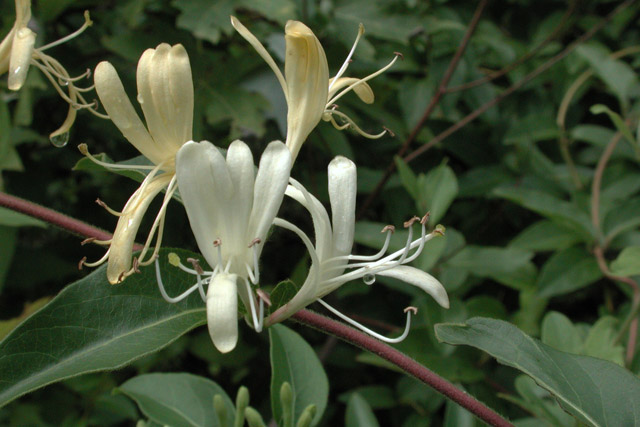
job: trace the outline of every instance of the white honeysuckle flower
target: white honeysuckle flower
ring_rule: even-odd
[[[280,322],[317,300],[330,310],[352,324],[381,339],[391,342],[397,342],[404,339],[409,329],[410,310],[407,314],[407,324],[401,337],[388,339],[376,334],[342,315],[320,299],[350,280],[362,279],[368,284],[373,284],[376,275],[392,277],[418,287],[433,297],[442,307],[449,308],[449,302],[446,290],[438,280],[424,271],[405,265],[419,256],[426,242],[444,233],[444,227],[438,226],[432,233],[426,234],[427,214],[422,219],[415,217],[404,224],[408,231],[408,238],[404,248],[385,256],[394,228],[389,225],[382,230],[388,234],[384,246],[379,253],[369,256],[351,255],[355,224],[356,180],[356,165],[345,157],[338,156],[328,166],[328,185],[332,217],[331,222],[324,206],[299,183],[292,178],[285,194],[304,206],[311,215],[315,232],[315,246],[307,235],[295,225],[280,218],[275,218],[274,225],[290,230],[297,234],[306,246],[311,258],[311,265],[308,276],[299,291],[288,303],[274,311],[265,321],[269,325]],[[413,225],[417,222],[421,224],[421,237],[413,241]]]
[[[97,93],[109,117],[130,143],[155,165],[119,165],[102,162],[90,154],[85,143],[79,146],[80,151],[93,161],[111,170],[120,169],[138,170],[145,169],[150,171],[138,189],[130,198],[121,212],[110,210],[102,201],[97,202],[119,217],[113,238],[107,241],[91,241],[109,246],[107,253],[97,262],[83,264],[89,266],[96,266],[108,260],[107,276],[110,283],[117,284],[137,270],[138,266],[148,265],[154,261],[160,248],[165,214],[168,203],[176,189],[175,158],[178,151],[184,144],[192,139],[194,92],[189,58],[183,46],[163,43],[152,49],[147,49],[140,58],[137,69],[137,99],[141,106],[146,122],[146,127],[140,119],[129,99],[114,67],[108,62],[101,62],[96,68],[94,78]],[[134,241],[143,216],[152,200],[164,189],[165,197],[138,260],[132,258]],[[146,255],[157,231],[157,239],[153,253],[145,260]]]
[[[167,295],[161,280],[159,267],[156,262],[156,272],[161,293],[168,302],[177,302],[198,289],[206,304],[209,333],[216,348],[223,353],[233,350],[237,342],[238,332],[237,325],[238,321],[237,300],[238,294],[251,316],[254,329],[259,332],[262,328],[264,307],[262,298],[258,303],[249,281],[257,286],[259,279],[259,259],[269,229],[283,200],[292,164],[291,155],[285,144],[279,141],[270,142],[262,155],[255,175],[253,156],[248,146],[244,142],[237,140],[230,144],[225,158],[217,148],[208,141],[187,143],[179,150],[176,161],[177,181],[187,214],[200,251],[213,271],[203,271],[197,264],[191,269],[181,264],[176,255],[170,256],[170,263],[198,276],[196,284],[178,297],[172,298]],[[206,295],[203,288],[204,283],[209,285]],[[257,303],[260,307],[256,313]]]
[[[36,33],[28,27],[31,17],[31,0],[15,0],[16,20],[11,30],[0,43],[0,75],[8,72],[8,89],[15,91],[20,90],[24,84],[30,65],[35,66],[44,74],[58,93],[69,105],[67,117],[61,127],[50,135],[52,142],[64,145],[68,139],[68,132],[74,121],[78,109],[88,109],[97,116],[105,118],[107,117],[95,111],[96,106],[94,102],[89,103],[85,100],[83,93],[93,88],[78,88],[74,83],[90,76],[90,70],[77,77],[71,77],[66,70],[56,59],[45,53],[46,50],[64,43],[69,40],[76,37],[92,25],[88,12],[85,12],[85,22],[78,30],[67,36],[39,48],[35,48]]]
[[[366,82],[382,73],[392,66],[400,55],[396,55],[390,63],[376,72],[362,79],[343,77],[359,40],[364,33],[364,26],[360,24],[356,40],[349,54],[335,77],[329,79],[329,71],[325,52],[316,36],[306,25],[298,21],[288,21],[285,27],[285,70],[284,75],[264,46],[238,19],[232,16],[231,23],[241,36],[247,40],[267,63],[274,72],[283,90],[288,107],[286,144],[295,160],[302,145],[309,134],[321,120],[329,121],[339,130],[351,128],[366,137],[373,139],[383,137],[387,130],[375,135],[364,132],[345,114],[337,110],[336,102],[347,93],[353,90],[364,103],[374,103],[374,95],[372,89]],[[334,116],[338,117],[342,124],[338,123]]]

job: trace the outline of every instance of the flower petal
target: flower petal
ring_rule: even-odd
[[[231,203],[228,207],[226,218],[226,228],[228,228],[229,235],[233,237],[230,242],[225,242],[225,246],[230,244],[236,247],[231,250],[235,253],[239,253],[246,252],[247,246],[255,236],[246,236],[253,201],[254,187],[254,169],[253,156],[248,146],[239,139],[231,143],[227,151],[226,159],[227,167],[233,184]]]
[[[227,353],[234,349],[237,343],[238,337],[238,320],[237,297],[237,275],[221,273],[212,277],[209,284],[206,299],[207,321],[209,333],[215,347],[222,353]]]
[[[438,304],[445,308],[449,308],[449,299],[446,291],[442,284],[439,281],[429,274],[416,268],[408,266],[398,266],[375,274],[390,277],[397,279],[418,287],[433,297]]]
[[[196,142],[190,141],[183,145],[176,155],[176,172],[178,185],[191,227],[201,252],[211,267],[216,267],[217,253],[213,245],[213,240],[221,237],[221,223],[224,219],[225,209],[232,192],[232,181],[224,158],[217,148],[208,141]]]
[[[129,142],[133,145],[145,156],[154,163],[157,164],[163,160],[163,153],[154,142],[135,110],[126,94],[121,81],[115,69],[109,62],[103,61],[96,68],[94,75],[94,81],[97,93],[101,102],[110,118]]]
[[[288,93],[287,138],[286,143],[295,159],[302,144],[321,119],[324,112],[328,97],[328,84],[329,74],[327,61],[325,53],[318,39],[308,27],[299,21],[288,21],[285,28],[286,53],[285,68],[285,77]]]
[[[273,141],[267,147],[262,155],[259,166],[255,182],[253,205],[248,229],[254,238],[258,238],[264,241],[268,230],[272,224],[275,217],[282,203],[289,178],[292,164],[291,154],[286,146],[280,141]]]
[[[8,89],[16,91],[21,88],[25,81],[31,60],[35,42],[36,34],[27,27],[23,27],[18,29],[15,34],[12,45],[9,64]]]
[[[341,256],[348,255],[351,251],[353,244],[355,224],[355,210],[357,187],[357,180],[356,165],[350,160],[342,156],[338,156],[330,162],[328,169],[328,187],[332,213],[333,235],[333,242],[334,256]],[[335,275],[340,275],[342,271],[337,271]]]
[[[116,284],[121,282],[127,272],[131,269],[132,261],[133,244],[142,219],[150,203],[160,191],[167,187],[173,176],[174,175],[165,173],[151,179],[141,193],[139,188],[129,199],[123,210],[124,214],[120,216],[110,245],[107,270],[107,278],[111,284]]]
[[[365,81],[353,87],[352,89],[360,99],[364,102],[368,104],[372,104],[374,102],[375,98],[373,91],[369,85]],[[330,100],[337,93],[342,89],[346,87],[359,81],[361,79],[353,78],[343,77],[337,79],[331,87],[331,91],[329,92],[328,97]],[[329,80],[330,86],[333,80],[333,78]]]

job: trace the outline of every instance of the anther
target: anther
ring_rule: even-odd
[[[83,268],[84,263],[86,262],[87,258],[85,255],[79,262],[78,265],[78,270],[82,270]]]
[[[221,244],[221,240],[220,238],[216,238],[213,242],[213,246],[216,247],[220,246]]]
[[[382,127],[391,137],[395,137],[396,136],[394,132],[390,129],[383,125]]]
[[[259,238],[254,238],[248,246],[248,248],[252,248],[255,245],[261,243],[261,239]]]
[[[77,148],[83,155],[87,156],[88,154],[89,153],[87,144],[83,143],[81,144],[79,144]]]
[[[191,263],[194,269],[195,271],[196,269],[197,274],[202,275],[204,274],[204,271],[199,264],[199,262],[197,259],[193,258],[187,258],[187,262]]]
[[[422,218],[420,221],[421,224],[423,225],[427,223],[430,217],[430,212],[428,211]]]
[[[386,225],[381,231],[381,233],[384,233],[388,231],[392,233],[392,234],[395,233],[395,226],[391,225]]]
[[[132,270],[136,273],[141,273],[141,271],[139,269],[139,261],[137,257],[134,257],[132,261]]]
[[[393,53],[402,60],[404,60],[404,57],[402,53],[397,51],[394,51]]]
[[[415,216],[403,223],[404,228],[408,228],[412,226],[416,221],[420,221],[420,218],[416,216]]]
[[[99,198],[98,197],[95,201],[95,203],[102,207],[106,209],[108,209],[108,206]]]
[[[83,246],[89,243],[91,243],[96,240],[98,240],[94,237],[90,237],[86,239],[85,239],[79,243]]]
[[[418,311],[418,308],[413,306],[407,306],[403,311],[404,313],[408,313],[406,312],[410,311],[414,314],[412,315],[416,315]]]
[[[257,296],[269,306],[271,306],[272,305],[269,295],[261,289],[256,289],[256,292]]]
[[[121,272],[119,276],[118,275],[117,283],[121,283],[124,279],[125,275],[125,272]]]

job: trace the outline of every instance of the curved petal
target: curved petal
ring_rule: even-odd
[[[147,49],[140,58],[137,69],[138,100],[141,105],[147,124],[149,132],[164,154],[165,158],[172,158],[184,142],[191,140],[192,134],[193,110],[193,86],[188,56],[181,44],[172,47],[164,42],[154,49]]]
[[[8,89],[16,91],[21,88],[25,81],[31,60],[35,42],[36,34],[27,27],[18,29],[13,40],[9,64]]]
[[[176,172],[178,185],[191,227],[201,252],[211,267],[215,267],[217,263],[217,253],[213,245],[214,240],[221,237],[220,232],[220,220],[224,218],[225,208],[232,192],[232,181],[224,158],[215,146],[207,141],[198,142],[188,141],[178,152],[176,158]]]
[[[216,348],[222,353],[227,353],[234,349],[237,343],[238,337],[237,280],[236,274],[227,274],[221,273],[212,277],[209,284],[206,299],[207,323],[210,336]]]
[[[332,213],[333,235],[333,242],[334,256],[343,256],[350,253],[353,245],[355,222],[355,211],[357,187],[357,180],[356,165],[350,160],[345,157],[339,156],[331,161],[328,168],[328,187]],[[336,276],[341,274],[341,271],[336,271]]]
[[[165,173],[152,179],[144,189],[142,193],[138,189],[129,199],[123,210],[126,213],[120,216],[110,245],[107,269],[107,275],[108,281],[112,284],[120,283],[123,279],[125,274],[131,269],[132,261],[133,244],[142,219],[149,205],[158,193],[167,187],[173,176],[174,175]]]
[[[227,166],[232,182],[232,196],[230,205],[227,208],[226,223],[226,227],[229,231],[228,235],[233,236],[230,242],[225,242],[225,244],[231,244],[236,247],[233,249],[234,253],[239,253],[246,252],[247,246],[254,237],[246,235],[250,217],[253,200],[254,190],[254,169],[253,156],[248,146],[242,141],[237,140],[231,143],[227,151],[226,160]]]
[[[16,18],[16,26],[21,27],[26,27],[31,18],[31,0],[15,0]]]
[[[374,102],[375,98],[373,91],[369,85],[365,82],[363,82],[351,88],[364,103],[371,104]],[[343,77],[337,79],[332,85],[328,95],[328,99],[331,99],[337,93],[342,89],[346,87],[359,81],[361,79],[353,78]],[[333,78],[329,80],[330,86],[334,79]]]
[[[287,138],[286,143],[292,153],[292,158],[296,158],[302,144],[321,119],[324,112],[328,97],[328,84],[329,74],[327,61],[325,53],[318,39],[308,27],[299,21],[288,21],[285,28],[286,53],[285,68],[285,77],[288,93]]]
[[[96,68],[94,75],[94,80],[96,91],[101,102],[110,118],[129,142],[133,145],[145,156],[155,164],[159,164],[163,159],[163,153],[154,142],[135,110],[127,96],[121,81],[115,69],[109,62],[103,61]]]
[[[280,141],[273,141],[266,148],[261,158],[255,182],[252,210],[248,229],[251,237],[258,238],[264,242],[267,233],[282,203],[290,174],[292,163],[291,154],[285,145]]]
[[[398,266],[375,274],[390,277],[397,279],[418,287],[433,297],[438,304],[445,308],[449,308],[449,299],[446,291],[442,284],[439,281],[429,274],[416,268],[408,266]]]

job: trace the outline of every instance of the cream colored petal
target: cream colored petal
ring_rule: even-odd
[[[371,104],[374,102],[375,98],[373,91],[369,85],[365,82],[363,82],[351,88],[364,103]],[[337,79],[333,84],[328,94],[328,99],[330,99],[341,90],[359,81],[361,79],[353,78],[343,77]],[[333,77],[329,82],[330,86],[334,79]]]
[[[192,138],[193,112],[193,86],[190,66],[188,56],[184,48],[180,45],[173,46],[163,43],[155,49],[147,49],[140,58],[137,70],[138,98],[144,113],[149,132],[164,154],[166,158],[172,158],[181,146]]]
[[[262,44],[235,16],[231,16],[231,24],[241,36],[251,44],[257,52],[267,63],[274,72],[278,80],[281,85],[286,98],[288,99],[288,93],[286,81],[284,76],[275,62],[264,46]]]
[[[28,28],[24,27],[17,30],[12,44],[8,74],[8,88],[15,91],[19,90],[23,85],[27,75],[35,43],[36,34]]]
[[[11,50],[16,29],[12,27],[12,29],[4,38],[0,44],[0,75],[5,74],[3,73],[8,72],[11,53]]]
[[[253,205],[248,229],[252,238],[258,238],[264,241],[267,233],[282,203],[289,178],[292,164],[291,155],[286,146],[281,141],[273,141],[267,147],[262,155],[256,177],[253,198]]]
[[[217,264],[217,250],[213,245],[214,239],[223,238],[222,248],[226,250],[226,240],[224,222],[228,204],[233,191],[232,181],[224,158],[215,146],[207,141],[197,142],[190,141],[183,145],[176,157],[176,171],[178,186],[189,220],[191,227],[201,252],[212,268]]]
[[[355,224],[355,212],[357,188],[357,180],[356,165],[350,160],[342,156],[338,156],[331,161],[328,168],[328,186],[332,215],[334,256],[342,256],[350,254],[353,244]],[[336,275],[342,274],[342,271],[336,271]]]
[[[231,143],[227,151],[226,160],[227,166],[232,183],[232,193],[230,203],[227,210],[226,221],[229,238],[225,245],[234,245],[233,251],[236,253],[248,252],[247,247],[254,236],[247,235],[249,221],[253,203],[254,191],[254,167],[253,156],[248,146],[242,141],[237,140]]]
[[[103,106],[110,118],[129,142],[133,145],[145,156],[154,163],[157,164],[163,160],[163,153],[154,142],[135,110],[127,96],[121,81],[115,69],[110,63],[103,61],[96,68],[94,75],[94,82],[98,96]]]
[[[294,159],[296,158],[301,146],[309,134],[322,118],[328,98],[328,66],[325,53],[318,39],[308,27],[299,21],[288,21],[285,28],[286,55],[285,64],[285,77],[288,93],[287,138],[286,143],[290,150]]]
[[[207,323],[210,336],[216,348],[222,353],[227,353],[234,349],[237,343],[238,337],[237,281],[236,274],[226,274],[222,273],[214,276],[209,282],[206,300]]]
[[[167,187],[173,176],[174,175],[165,173],[152,179],[145,188],[142,193],[138,190],[134,193],[125,206],[123,210],[126,214],[120,216],[110,246],[107,269],[107,278],[111,284],[116,284],[121,282],[123,278],[122,274],[127,272],[131,269],[133,246],[141,221],[149,205],[158,193]]]
[[[16,25],[19,27],[26,27],[31,18],[31,0],[15,0],[16,18]]]
[[[397,279],[418,287],[433,297],[438,304],[445,308],[449,308],[449,299],[445,288],[439,281],[429,274],[416,268],[408,266],[398,266],[387,270],[376,273],[378,275],[390,277]]]

